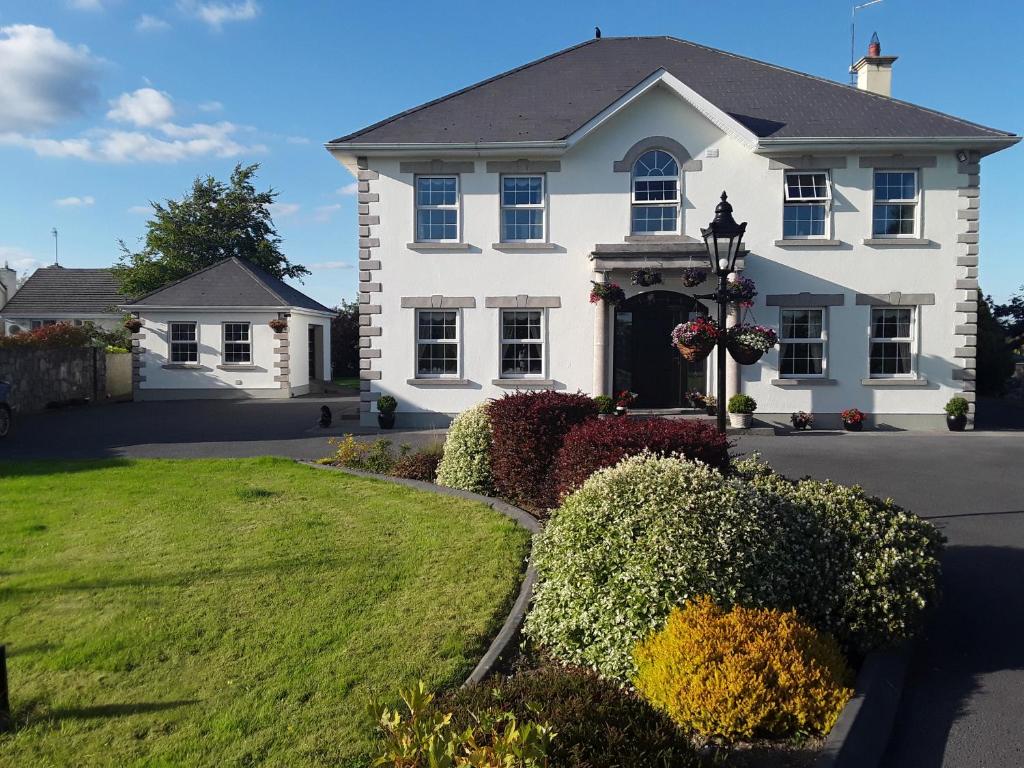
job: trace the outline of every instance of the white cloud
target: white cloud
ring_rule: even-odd
[[[33,272],[36,269],[46,265],[43,261],[36,258],[26,249],[15,246],[8,246],[0,245],[0,263],[6,264],[20,274]]]
[[[330,220],[333,215],[342,208],[341,204],[329,204],[318,206],[315,210],[314,220],[320,222],[325,222]]]
[[[294,203],[288,203],[282,202],[280,203],[272,203],[269,207],[273,216],[281,218],[291,216],[298,212],[301,208],[300,204]]]
[[[178,7],[185,13],[202,21],[214,29],[219,30],[225,22],[244,21],[254,19],[260,12],[259,5],[253,0],[243,0],[239,2],[200,2],[196,0],[179,0]]]
[[[140,32],[159,31],[170,28],[170,24],[165,20],[159,17],[149,14],[143,14],[136,20],[135,29]]]
[[[128,208],[127,211],[129,213],[139,215],[148,214],[153,211],[152,206],[148,205],[136,205]]]
[[[337,189],[336,192],[337,194],[345,196],[351,196],[357,194],[358,190],[358,182],[353,182]]]
[[[72,8],[77,10],[94,11],[98,11],[103,10],[103,0],[68,0],[67,5]]]
[[[165,123],[174,115],[174,107],[171,99],[167,94],[152,88],[147,87],[138,89],[130,93],[123,93],[115,100],[111,100],[110,104],[112,108],[107,113],[108,118],[115,121],[131,123],[137,126],[144,127]]]
[[[325,262],[314,263],[306,265],[313,271],[338,270],[353,269],[352,263],[340,261],[327,261]]]
[[[212,100],[203,102],[198,105],[198,110],[205,112],[218,112],[224,110],[224,105],[219,101]]]
[[[93,57],[86,46],[73,46],[57,38],[51,29],[30,25],[0,26],[0,133],[32,131],[56,124],[62,120],[80,115],[98,95],[96,83],[101,61]]]
[[[54,200],[54,204],[60,207],[88,207],[94,205],[95,201],[94,196],[70,196]]]
[[[295,145],[306,145],[310,143],[310,141],[308,138],[301,136],[290,136],[286,138],[287,143]]]

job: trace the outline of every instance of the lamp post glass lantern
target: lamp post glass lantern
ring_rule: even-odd
[[[717,366],[717,425],[719,432],[725,433],[726,387],[725,383],[726,351],[725,327],[728,305],[730,301],[727,290],[728,277],[735,271],[735,265],[742,248],[742,240],[748,223],[737,223],[733,217],[733,206],[728,202],[727,195],[723,190],[720,203],[716,206],[714,219],[707,228],[700,229],[710,267],[718,278],[718,290],[712,294],[702,295],[697,298],[714,300],[718,306]]]

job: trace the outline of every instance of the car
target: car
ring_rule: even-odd
[[[12,421],[12,411],[8,402],[11,386],[8,382],[0,381],[0,438],[6,437],[9,433]]]

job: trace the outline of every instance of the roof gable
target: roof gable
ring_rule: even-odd
[[[245,260],[235,257],[230,257],[162,287],[126,305],[128,308],[163,307],[226,307],[295,308],[321,312],[331,312],[331,310],[274,276]]]
[[[598,38],[556,53],[336,139],[328,145],[455,144],[550,142],[564,141],[659,70],[664,70],[695,95],[760,139],[861,138],[869,139],[918,138],[1012,139],[1014,135],[864,90],[670,37]]]
[[[119,285],[110,269],[66,268],[56,265],[37,269],[0,310],[0,314],[10,317],[44,318],[48,315],[64,316],[70,314],[117,314],[119,305],[126,299],[119,291]]]

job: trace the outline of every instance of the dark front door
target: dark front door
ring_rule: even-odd
[[[653,291],[637,295],[620,305],[615,312],[613,385],[616,393],[627,389],[637,394],[636,408],[677,408],[685,405],[685,393],[690,390],[705,391],[705,363],[689,366],[672,345],[670,335],[673,328],[693,316],[706,313],[705,308],[688,295],[667,291]]]

